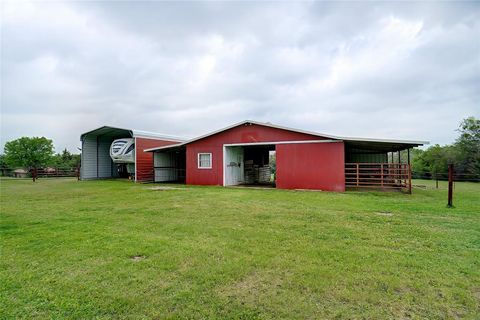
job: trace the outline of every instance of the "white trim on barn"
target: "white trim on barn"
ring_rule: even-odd
[[[226,165],[226,148],[225,143],[222,148],[222,172],[223,184],[221,185],[225,186],[226,184],[226,169],[225,171]]]
[[[181,143],[177,144],[174,144],[160,147],[156,147],[152,148],[144,149],[144,152],[148,152],[157,151],[164,149],[168,149],[182,146],[186,144],[187,143]]]
[[[134,181],[137,182],[137,154],[136,150],[137,146],[137,137],[134,138],[135,143],[134,152],[135,152],[135,156],[134,171],[135,175],[134,173]]]

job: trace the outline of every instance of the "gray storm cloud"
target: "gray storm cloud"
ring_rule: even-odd
[[[192,137],[246,119],[264,121],[321,132],[343,135],[423,139],[438,143],[451,143],[456,136],[455,129],[462,118],[472,115],[480,117],[480,6],[473,2],[449,3],[327,3],[305,2],[298,3],[140,2],[31,2],[3,1],[2,5],[1,36],[1,142],[27,135],[42,135],[53,139],[57,149],[77,150],[79,134],[104,124]]]

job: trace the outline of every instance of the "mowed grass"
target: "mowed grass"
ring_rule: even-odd
[[[440,189],[415,190],[413,195],[379,192],[356,192],[338,193],[179,186],[179,190],[153,191],[150,185],[133,184],[127,181],[102,181],[78,182],[72,179],[41,179],[37,182],[1,179],[1,293],[0,310],[2,318],[139,319],[145,318],[280,319],[347,319],[426,318],[431,319],[480,318],[480,184],[457,183],[454,197],[455,209],[447,209],[445,182]],[[432,182],[416,181],[432,186]]]

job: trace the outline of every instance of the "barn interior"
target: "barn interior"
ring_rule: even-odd
[[[353,140],[345,140],[345,163],[389,163],[387,162],[396,163],[409,163],[410,159],[409,155],[410,149],[418,146],[420,144],[413,144],[398,142],[363,141]],[[402,151],[407,151],[403,153]]]
[[[131,130],[130,130],[105,126],[82,134],[81,139],[82,146],[81,161],[81,179],[95,179],[118,178],[127,178],[129,175],[127,171],[126,164],[115,164],[110,156],[110,146],[114,140],[122,138],[132,138],[133,134]]]
[[[275,145],[270,145],[264,146],[248,146],[244,147],[244,185],[255,185],[274,186],[275,182],[274,168],[272,168],[272,160],[274,159],[275,151]]]
[[[241,145],[239,146],[229,146],[225,147],[225,185],[230,186],[236,185],[251,186],[256,186],[275,187],[275,145]]]
[[[168,148],[154,152],[154,176],[155,174],[154,182],[161,182],[165,183],[169,182],[174,183],[186,183],[186,149],[184,145],[179,147],[174,147]]]

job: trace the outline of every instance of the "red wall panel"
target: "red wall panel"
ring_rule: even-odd
[[[223,185],[223,146],[206,146],[199,144],[201,145],[187,145],[186,156],[186,184],[199,185]],[[198,153],[212,153],[212,169],[198,169]]]
[[[143,138],[137,137],[135,146],[136,158],[136,175],[137,181],[153,181],[154,176],[153,167],[153,152],[144,152],[143,150],[145,149],[175,144],[180,143],[177,141],[171,141],[156,139],[147,138]]]
[[[345,191],[344,161],[344,142],[330,142],[328,143],[285,144],[276,145],[276,159],[277,171],[276,182],[277,188],[286,189],[310,189],[330,191]]]
[[[302,140],[316,140],[329,139],[312,135],[285,130],[253,124],[249,124],[236,127],[188,144],[186,148],[186,183],[197,185],[223,185],[223,144],[240,143],[263,142],[295,141]],[[212,169],[198,169],[197,162],[197,153],[212,153]]]

